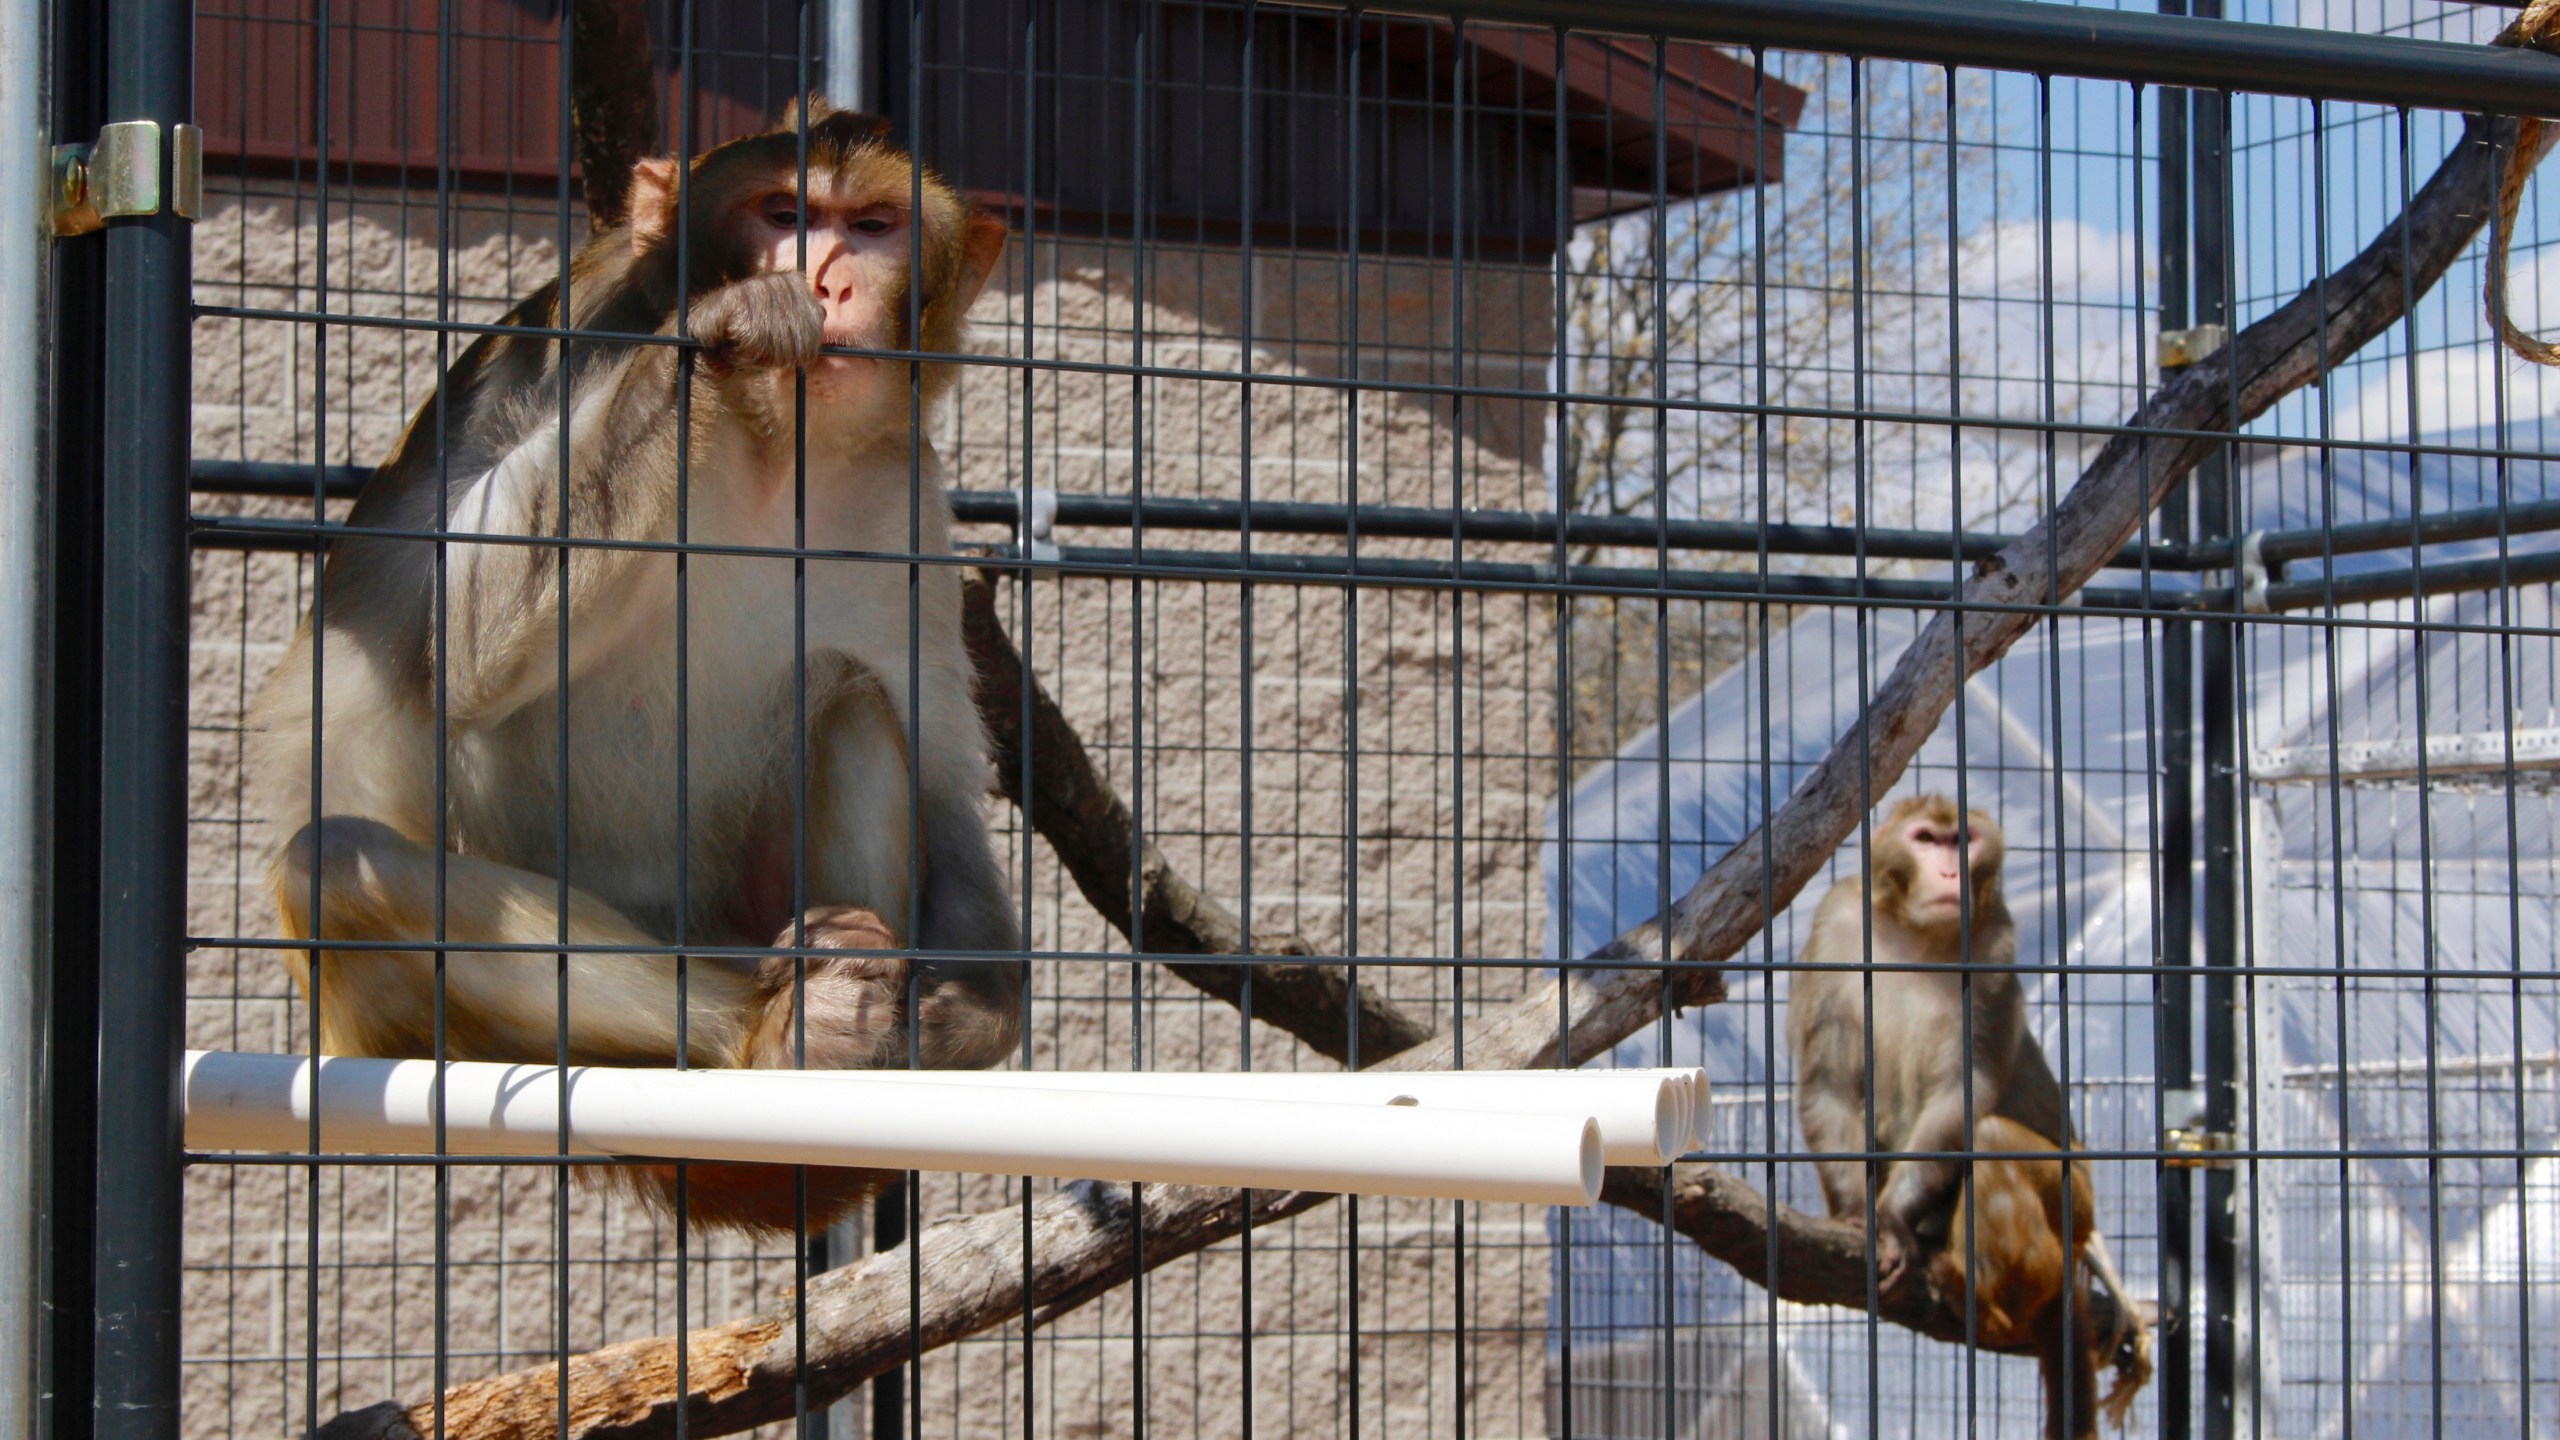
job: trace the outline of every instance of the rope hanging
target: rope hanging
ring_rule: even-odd
[[[2536,364],[2560,367],[2560,347],[2515,326],[2508,311],[2508,251],[2523,194],[2542,149],[2544,120],[2527,116],[2519,121],[2515,151],[2501,179],[2485,282],[2488,315],[2500,340],[2514,353]],[[2560,0],[2531,0],[2521,15],[2492,43],[2502,46],[2535,48],[2560,55]]]

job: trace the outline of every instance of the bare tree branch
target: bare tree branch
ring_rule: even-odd
[[[1734,1174],[1703,1165],[1675,1166],[1670,1195],[1669,1227],[1752,1282],[1766,1285],[1772,1273],[1780,1279],[1775,1292],[1788,1302],[1866,1309],[1871,1260],[1867,1233],[1863,1228],[1775,1204]],[[1885,1320],[1942,1341],[1961,1344],[1966,1340],[1964,1299],[1938,1290],[1933,1266],[1919,1266],[1899,1297],[1885,1297],[1878,1313]],[[1663,1176],[1659,1170],[1622,1168],[1607,1171],[1602,1200],[1663,1224]],[[2031,1346],[2008,1347],[2007,1353],[2033,1354]],[[2002,1349],[1979,1342],[1975,1346],[1986,1351]]]
[[[608,230],[627,218],[629,181],[634,167],[658,143],[659,101],[644,0],[575,0],[571,8],[572,70],[571,117],[590,231]]]
[[[1124,934],[1131,933],[1132,820],[1127,805],[1097,769],[1080,737],[1035,676],[1031,680],[1031,787],[1028,804],[1022,795],[1022,684],[1027,668],[995,613],[993,577],[975,571],[964,587],[964,633],[977,674],[979,711],[992,739],[999,782],[1006,796],[1024,809],[1094,909]],[[1240,1006],[1250,972],[1252,1016],[1292,1034],[1329,1059],[1344,1060],[1356,1004],[1360,1055],[1370,1062],[1408,1050],[1431,1037],[1431,1028],[1364,982],[1354,995],[1344,967],[1333,964],[1169,962],[1166,968],[1198,990]],[[1198,955],[1309,955],[1313,948],[1297,936],[1247,938],[1241,921],[1176,871],[1150,840],[1140,864],[1145,902],[1135,930],[1147,952]]]
[[[1765,827],[1729,850],[1663,918],[1634,929],[1523,998],[1469,1026],[1465,1062],[1481,1068],[1572,1065],[1602,1053],[1673,1005],[1706,1004],[1723,994],[1721,966],[1804,888],[1935,728],[1963,678],[1995,661],[2038,617],[2029,610],[1944,610],[1904,654],[1866,712]],[[1323,1196],[1081,1183],[1033,1203],[1029,1291],[1025,1292],[1020,1213],[1006,1209],[942,1222],[923,1233],[920,1265],[931,1279],[916,1315],[903,1302],[909,1260],[903,1247],[813,1279],[807,1288],[808,1404],[822,1405],[907,1358],[912,1330],[927,1349],[1006,1323],[1030,1306],[1051,1314],[1087,1302],[1130,1276],[1230,1238],[1245,1226],[1311,1209]],[[2502,155],[2531,166],[2548,144],[2516,156],[2514,123],[2475,121],[2402,218],[2327,281],[2244,330],[2223,352],[2181,373],[2140,408],[2133,425],[2156,430],[2233,430],[2380,334],[2437,281],[2490,214]],[[2105,565],[2166,491],[2218,442],[2125,434],[2110,442],[2046,521],[1982,567],[1964,591],[1969,606],[2033,606],[2069,595]],[[803,1378],[791,1365],[788,1306],[695,1336],[684,1411],[690,1436],[718,1435],[788,1415]],[[662,1337],[573,1358],[567,1368],[572,1436],[640,1439],[675,1434],[674,1341]],[[459,1440],[553,1437],[561,1371],[547,1368],[458,1385],[444,1397],[445,1433]],[[1719,1255],[1752,1257],[1739,1273],[1763,1279],[1771,1208],[1739,1181],[1704,1170],[1683,1173],[1673,1222]],[[1862,1305],[1864,1285],[1843,1280],[1848,1229],[1779,1211],[1778,1295],[1814,1303]],[[430,1401],[349,1411],[321,1432],[335,1440],[414,1440],[434,1423]],[[1885,1318],[1935,1336],[1961,1335],[1961,1320],[1941,1303],[1922,1311],[1899,1305]],[[1446,1036],[1405,1051],[1383,1069],[1435,1068],[1460,1059]],[[1664,970],[1609,965],[1664,954],[1682,963]],[[1636,1199],[1623,1179],[1612,1196]]]
[[[1866,1309],[1866,1276],[1870,1276],[1865,1229],[1776,1204],[1732,1175],[1708,1166],[1677,1166],[1672,1175],[1672,1211],[1668,1225],[1757,1285],[1779,1275],[1778,1296],[1799,1304],[1836,1304],[1847,1309]],[[1878,1317],[1934,1339],[1964,1343],[1964,1299],[1939,1293],[1933,1266],[1917,1266],[1900,1299],[1886,1299]],[[1610,1168],[1599,1198],[1662,1225],[1661,1172]],[[2016,1355],[2030,1355],[2030,1348],[2017,1348]]]

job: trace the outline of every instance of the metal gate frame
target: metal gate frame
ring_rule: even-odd
[[[186,474],[191,435],[192,236],[165,178],[176,146],[161,144],[156,213],[111,219],[99,233],[54,242],[49,492],[51,700],[44,772],[54,777],[49,852],[51,1040],[45,1059],[50,1144],[44,1196],[49,1284],[43,1352],[46,1425],[30,1433],[173,1436],[178,1434],[181,1150],[176,1070],[183,1011],[186,736],[189,575]],[[51,8],[50,136],[85,142],[112,121],[146,121],[160,137],[192,118],[193,7],[184,0],[67,0]]]

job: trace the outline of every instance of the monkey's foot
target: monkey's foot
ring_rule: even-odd
[[[814,955],[804,960],[781,955],[762,962],[757,977],[766,995],[749,1048],[749,1063],[756,1068],[856,1069],[873,1067],[903,1058],[890,1053],[899,1047],[910,961],[897,955]],[[828,906],[809,910],[800,926],[787,928],[775,941],[776,948],[847,949],[890,949],[897,943],[885,922],[874,911],[850,906]]]
[[[1874,1232],[1878,1294],[1881,1299],[1897,1298],[1917,1269],[1918,1241],[1908,1225],[1891,1212],[1879,1209],[1876,1213]]]

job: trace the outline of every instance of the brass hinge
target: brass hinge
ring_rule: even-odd
[[[2229,341],[2229,331],[2224,325],[2206,324],[2180,330],[2163,331],[2158,338],[2157,364],[2163,371],[2189,367],[2220,351]]]
[[[183,123],[170,126],[170,143],[164,148],[160,123],[141,119],[104,125],[93,143],[56,145],[52,152],[54,234],[58,237],[83,235],[102,229],[109,219],[149,216],[160,212],[165,198],[172,213],[191,222],[198,219],[202,208],[202,136],[199,127]]]

